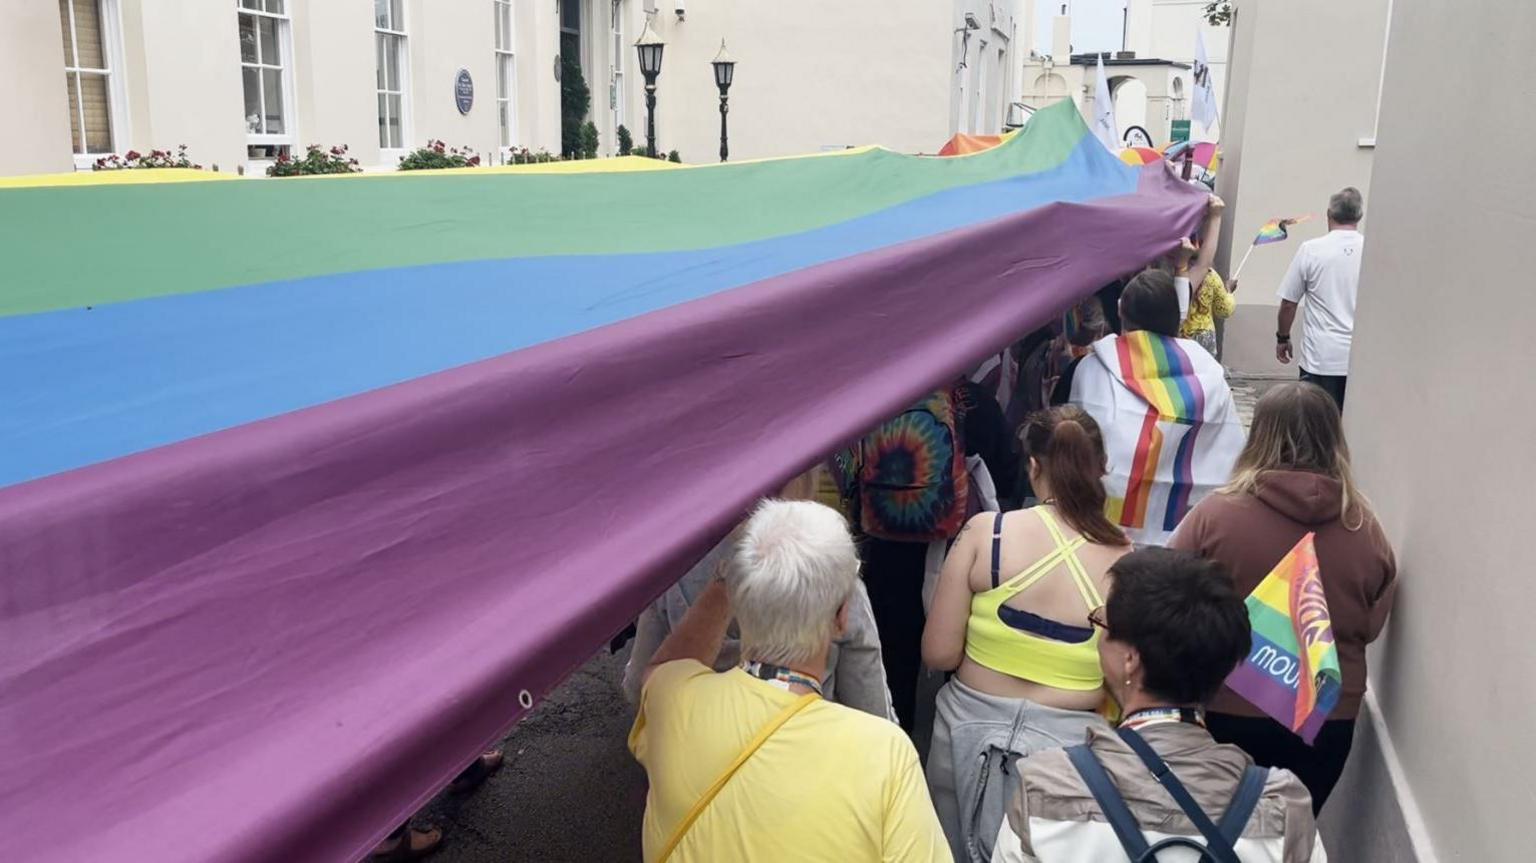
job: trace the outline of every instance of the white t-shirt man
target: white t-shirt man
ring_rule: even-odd
[[[1347,376],[1364,239],[1360,231],[1350,228],[1336,228],[1326,235],[1306,242],[1301,245],[1279,287],[1278,294],[1280,299],[1299,304],[1305,298],[1299,366],[1302,370],[1315,375]]]

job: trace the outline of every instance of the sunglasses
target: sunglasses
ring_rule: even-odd
[[[1106,613],[1106,606],[1100,605],[1089,612],[1087,619],[1094,626],[1103,629],[1107,632],[1108,628]]]

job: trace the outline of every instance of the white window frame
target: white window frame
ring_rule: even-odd
[[[612,56],[610,90],[610,109],[612,118],[613,152],[617,156],[617,133],[619,126],[627,124],[627,110],[625,60],[630,49],[625,32],[625,7],[624,0],[611,0],[610,37]]]
[[[496,81],[495,100],[498,124],[498,149],[503,165],[509,161],[511,151],[518,146],[517,110],[517,74],[516,51],[517,30],[514,0],[493,0],[493,69]],[[508,24],[506,31],[507,42],[503,46],[500,22],[503,14]]]
[[[77,29],[75,23],[74,2],[66,2],[66,15],[61,21],[61,26],[69,36],[72,56],[65,58],[65,75],[97,75],[104,78],[107,85],[111,151],[106,153],[88,152],[75,153],[71,144],[72,159],[76,170],[91,170],[96,160],[110,154],[124,152],[129,139],[126,89],[123,85],[121,63],[124,55],[119,4],[119,0],[97,0],[98,18],[101,33],[103,57],[106,67],[101,69],[80,67],[72,64],[79,58]],[[86,145],[83,90],[76,83],[76,115],[71,122],[79,124],[82,150]]]
[[[243,69],[256,68],[262,109],[266,111],[265,78],[259,71],[278,68],[283,87],[281,107],[285,132],[281,134],[246,132],[247,146],[288,146],[290,157],[297,158],[301,155],[295,152],[297,113],[295,109],[291,5],[294,0],[283,0],[280,13],[267,11],[266,6],[270,0],[256,0],[259,9],[246,6],[247,0],[236,0],[237,14],[274,20],[278,43],[279,64],[276,68],[261,61],[260,27],[256,28],[258,42],[255,63],[247,62],[241,55],[240,62],[242,73],[242,119],[244,115]],[[259,176],[271,160],[248,158],[247,165],[251,172]]]
[[[393,37],[397,54],[396,61],[399,77],[397,90],[380,89],[377,85],[377,69],[375,102],[376,112],[380,96],[398,95],[400,102],[400,114],[399,118],[400,138],[399,147],[388,147],[383,139],[385,126],[380,125],[380,162],[392,168],[411,148],[412,141],[410,83],[410,44],[406,23],[409,17],[409,0],[400,0],[400,20],[389,22],[392,26],[388,28],[378,26],[376,10],[374,17],[375,53],[378,58],[377,41],[382,37]],[[385,119],[381,114],[378,119]]]

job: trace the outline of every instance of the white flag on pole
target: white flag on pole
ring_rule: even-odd
[[[1117,152],[1121,149],[1114,112],[1114,108],[1108,82],[1100,53],[1097,59],[1097,87],[1094,100],[1092,127],[1093,134],[1112,152]]]
[[[1203,38],[1203,31],[1197,30],[1196,58],[1192,68],[1193,92],[1192,119],[1203,125],[1208,133],[1219,121],[1217,102]]]

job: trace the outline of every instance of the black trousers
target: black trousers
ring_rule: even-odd
[[[1300,379],[1317,385],[1324,389],[1335,401],[1340,410],[1343,411],[1347,380],[1347,376],[1340,376],[1320,375],[1301,370]]]
[[[1312,747],[1287,728],[1270,718],[1253,718],[1211,713],[1207,715],[1208,729],[1218,742],[1237,745],[1249,754],[1259,766],[1282,768],[1295,773],[1311,793],[1314,814],[1320,812],[1341,776],[1352,746],[1356,720],[1325,721]]]
[[[915,727],[917,685],[921,670],[921,640],[926,618],[922,600],[927,548],[925,543],[894,542],[866,537],[861,543],[862,575],[867,589],[881,644],[882,656],[895,711],[902,728],[911,734]]]

